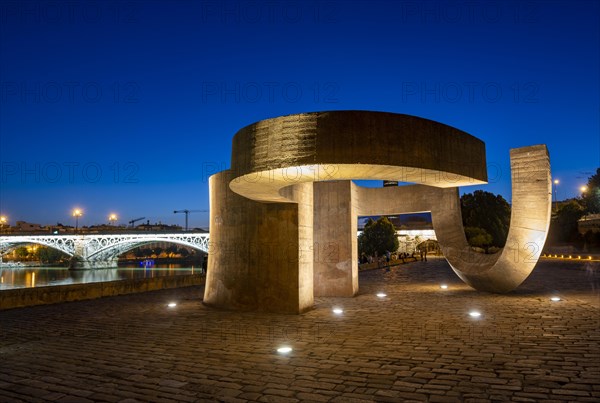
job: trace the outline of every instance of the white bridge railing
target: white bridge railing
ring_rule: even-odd
[[[0,236],[0,256],[7,251],[19,245],[26,244],[39,244],[59,250],[79,261],[86,262],[83,266],[93,266],[100,262],[104,262],[103,266],[110,266],[115,263],[118,256],[130,250],[146,244],[158,242],[168,242],[186,246],[208,253],[209,247],[209,233],[144,233],[142,234],[108,234],[104,235],[98,234],[72,235],[8,235]]]

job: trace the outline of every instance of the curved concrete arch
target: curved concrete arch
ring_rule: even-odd
[[[505,247],[500,251],[491,255],[475,253],[468,245],[464,233],[459,202],[441,206],[432,211],[432,219],[444,255],[453,269],[460,278],[475,289],[492,292],[503,293],[515,289],[527,278],[534,268],[541,254],[546,239],[550,221],[552,196],[549,155],[546,146],[540,145],[515,149],[511,149],[512,204],[510,225]]]
[[[507,246],[495,255],[476,254],[466,243],[460,212],[458,186],[486,183],[485,145],[480,140],[452,127],[414,116],[362,111],[337,111],[308,113],[264,120],[243,128],[233,137],[232,169],[212,176],[209,183],[211,198],[211,242],[220,245],[219,252],[209,254],[208,275],[205,290],[205,304],[232,309],[255,309],[280,312],[303,312],[311,307],[315,296],[354,296],[358,291],[356,220],[358,216],[430,211],[438,241],[449,263],[461,279],[476,289],[495,292],[505,292],[515,288],[528,276],[538,259],[548,230],[551,204],[549,159],[546,147],[542,145],[510,150],[513,187],[513,209]],[[416,185],[373,189],[356,186],[348,179],[383,179],[417,183]]]
[[[332,111],[297,114],[263,120],[245,127],[236,133],[233,140],[231,168],[234,178],[229,185],[233,191],[252,200],[270,202],[291,202],[284,188],[293,184],[332,180],[367,179],[393,180],[425,184],[436,187],[450,187],[483,184],[487,181],[485,146],[481,140],[450,126],[426,119],[408,115],[381,112],[359,111]]]

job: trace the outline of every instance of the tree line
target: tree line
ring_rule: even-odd
[[[558,203],[554,208],[553,216],[548,237],[547,245],[555,246],[566,245],[571,245],[579,249],[585,249],[591,251],[600,250],[600,232],[594,232],[590,230],[583,234],[580,233],[578,227],[578,220],[587,215],[592,214],[600,214],[600,168],[598,168],[595,174],[590,177],[584,190],[579,197],[574,198]]]

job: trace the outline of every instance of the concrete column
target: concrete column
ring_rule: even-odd
[[[312,290],[312,257],[301,251],[309,250],[312,240],[312,209],[312,184],[293,185],[288,191],[297,203],[259,203],[238,195],[230,190],[229,183],[233,178],[231,171],[224,171],[210,177],[209,181],[210,197],[210,240],[207,275],[204,299],[205,305],[234,310],[255,310],[284,313],[300,313],[312,308],[314,301]]]
[[[314,296],[343,297],[351,297],[357,294],[358,289],[357,214],[353,202],[352,181],[331,181],[329,182],[314,182]]]

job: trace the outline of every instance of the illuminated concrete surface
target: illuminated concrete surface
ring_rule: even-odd
[[[443,253],[459,277],[468,284],[477,289],[493,292],[508,292],[518,287],[533,270],[542,252],[550,223],[551,211],[551,182],[549,156],[545,146],[531,146],[511,150],[511,175],[512,181],[511,218],[509,230],[505,247],[500,252],[491,255],[479,254],[471,251],[464,235],[458,196],[456,202],[437,206],[432,211],[432,220]]]
[[[312,186],[305,184],[295,185],[297,203],[260,203],[240,196],[231,191],[228,185],[232,178],[230,171],[225,171],[210,177],[210,214],[211,220],[210,249],[206,283],[210,284],[205,295],[205,303],[211,306],[242,310],[265,310],[298,313],[313,307],[312,253],[301,253],[309,250],[312,243]]]
[[[475,254],[468,245],[463,231],[457,186],[484,184],[487,179],[484,143],[471,135],[444,124],[412,116],[388,113],[360,111],[336,111],[298,114],[259,121],[240,130],[233,138],[231,169],[213,176],[209,184],[211,196],[211,244],[215,252],[209,254],[205,299],[207,304],[224,309],[259,310],[283,313],[301,313],[311,308],[314,296],[354,296],[358,291],[356,220],[359,215],[401,214],[430,211],[440,247],[459,277],[474,288],[494,292],[506,292],[518,287],[531,272],[540,256],[550,222],[551,188],[549,155],[544,144],[510,150],[513,189],[511,225],[505,249],[493,255]],[[349,179],[383,179],[417,183],[418,185],[377,189],[356,187]]]
[[[511,401],[596,402],[600,399],[600,274],[599,263],[544,260],[518,290],[506,295],[479,292],[460,282],[444,259],[432,257],[428,262],[417,262],[392,268],[390,272],[376,270],[360,273],[360,292],[355,298],[315,298],[316,309],[301,315],[285,315],[250,312],[244,313],[211,309],[201,304],[202,287],[195,287],[4,311],[0,312],[0,402],[50,400],[54,401],[165,402],[177,401],[276,402],[317,401],[344,402],[390,401],[473,402]],[[468,315],[473,309],[482,313],[476,320]],[[287,346],[293,351],[279,354],[276,349]],[[331,312],[335,306],[344,310],[339,316]],[[448,284],[447,290],[439,289],[442,283]],[[562,301],[549,300],[558,295]]]
[[[231,169],[236,179],[229,184],[233,191],[250,199],[268,202],[290,202],[283,190],[292,184],[331,180],[370,179],[390,179],[433,186],[442,188],[483,184],[487,182],[485,146],[481,140],[455,128],[430,120],[414,116],[382,112],[362,111],[333,111],[297,114],[263,120],[243,128],[233,137]]]

